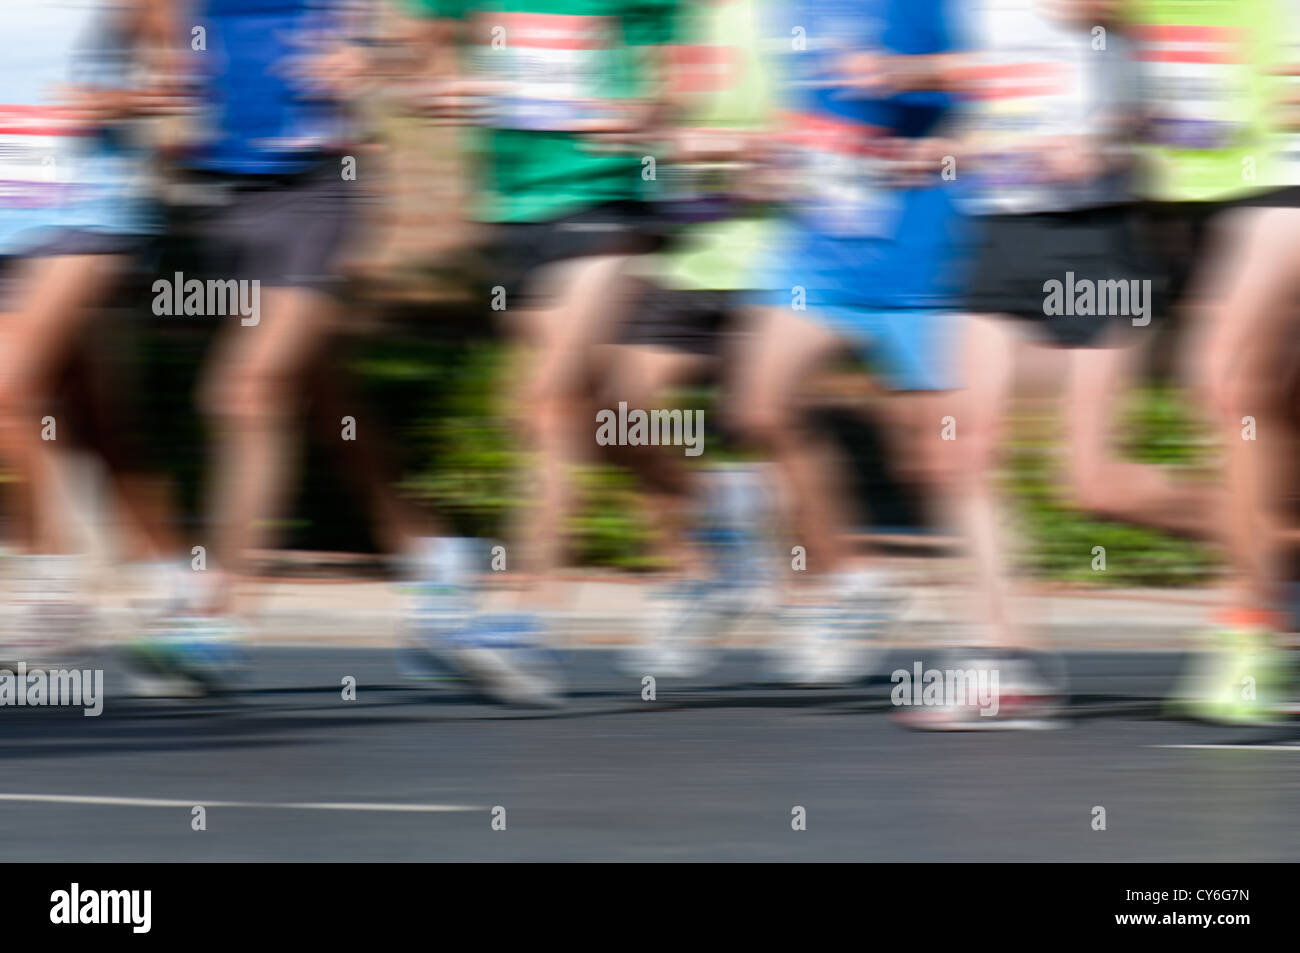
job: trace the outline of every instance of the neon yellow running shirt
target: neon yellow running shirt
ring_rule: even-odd
[[[1145,165],[1139,187],[1145,197],[1161,201],[1226,201],[1278,185],[1277,138],[1272,127],[1273,104],[1278,84],[1272,72],[1280,54],[1276,38],[1280,22],[1279,0],[1138,0],[1130,5],[1129,26],[1137,57],[1143,125],[1138,148]]]
[[[677,97],[687,111],[681,122],[689,129],[749,131],[761,130],[770,124],[773,100],[771,60],[761,49],[760,0],[706,0],[692,6],[679,29],[684,45],[676,50],[674,75],[679,87]],[[752,286],[751,274],[771,230],[771,220],[758,213],[682,226],[673,249],[637,263],[636,271],[666,287],[682,290],[743,290]],[[663,169],[664,198],[675,198],[679,177],[690,181],[695,168],[666,165]]]

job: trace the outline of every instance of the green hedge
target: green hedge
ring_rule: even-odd
[[[407,422],[401,434],[415,465],[403,481],[403,489],[453,517],[464,531],[500,536],[512,501],[512,469],[519,461],[503,419],[499,386],[504,352],[500,344],[482,343],[416,357],[407,345],[388,355],[377,351],[354,365],[365,378],[378,405],[406,407]],[[1153,530],[1092,518],[1069,507],[1055,471],[1052,438],[1034,437],[1034,426],[1017,422],[1005,479],[1028,537],[1026,569],[1034,576],[1104,586],[1176,586],[1202,582],[1214,568],[1210,547]],[[635,501],[635,480],[616,466],[598,465],[588,469],[581,480],[587,503],[572,525],[578,558],[586,564],[641,569],[652,567],[646,548],[650,532]],[[1125,452],[1134,459],[1186,470],[1190,480],[1206,458],[1205,442],[1184,411],[1177,392],[1169,388],[1151,387],[1134,394],[1125,429],[1132,435]],[[1098,544],[1108,551],[1107,573],[1092,572],[1090,552]]]
[[[344,359],[360,386],[359,423],[380,423],[400,456],[398,490],[437,512],[460,533],[495,538],[506,536],[521,460],[503,411],[506,347],[493,340],[466,342],[430,340],[418,333],[382,340],[360,339]],[[1025,570],[1038,577],[1097,586],[1175,586],[1202,582],[1215,568],[1210,547],[1150,530],[1092,518],[1071,508],[1054,468],[1059,423],[1023,418],[1016,420],[1004,480],[1018,507],[1019,524],[1028,535]],[[145,368],[140,380],[146,394],[168,394],[164,409],[146,396],[144,406],[160,408],[159,432],[149,436],[164,450],[163,465],[175,476],[188,519],[197,526],[205,459],[201,430],[189,407],[195,366],[205,347],[202,341],[150,339],[143,351]],[[577,557],[582,564],[640,570],[654,568],[648,545],[652,530],[637,502],[634,478],[613,465],[595,465],[581,475],[586,503],[572,525]],[[374,547],[364,506],[339,481],[330,458],[319,445],[310,451],[291,519],[285,525],[288,546],[361,552]],[[1152,386],[1135,394],[1129,412],[1127,454],[1136,459],[1186,470],[1190,480],[1207,459],[1205,440],[1191,423],[1175,390]],[[1091,571],[1092,547],[1105,546],[1109,562],[1105,574]],[[693,406],[708,406],[706,397],[691,395]],[[720,452],[712,448],[707,458],[717,460]]]

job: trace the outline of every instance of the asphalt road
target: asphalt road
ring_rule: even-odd
[[[655,701],[642,701],[640,679],[619,673],[609,652],[585,649],[566,656],[575,692],[570,708],[544,713],[504,710],[478,702],[460,687],[403,685],[388,655],[351,649],[260,648],[249,688],[221,700],[179,702],[122,698],[120,668],[103,660],[110,695],[100,718],[85,718],[78,709],[0,708],[0,861],[487,860],[800,860],[1293,861],[1300,858],[1300,724],[1242,730],[1158,720],[1159,700],[1181,663],[1173,653],[1072,654],[1066,658],[1076,715],[1058,731],[918,735],[900,728],[887,717],[887,683],[833,691],[778,689],[757,684],[753,659],[738,652],[706,684],[674,685],[660,679]],[[356,701],[343,701],[341,681],[348,674],[358,679]],[[883,669],[909,665],[916,654],[900,650]],[[1105,807],[1107,830],[1092,830],[1093,807]],[[806,810],[806,831],[791,830],[793,807]],[[193,806],[206,809],[206,830],[192,830]],[[505,830],[493,830],[493,807],[505,808]]]

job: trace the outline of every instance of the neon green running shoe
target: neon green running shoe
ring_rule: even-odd
[[[1286,680],[1286,656],[1277,648],[1278,636],[1272,629],[1254,626],[1235,626],[1214,630],[1206,634],[1207,646],[1193,658],[1183,675],[1167,708],[1173,714],[1219,723],[1234,724],[1255,724],[1273,719],[1280,709],[1281,696]]]

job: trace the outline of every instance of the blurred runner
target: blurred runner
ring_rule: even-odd
[[[759,3],[754,0],[710,0],[687,12],[670,57],[671,126],[658,149],[659,216],[670,230],[670,247],[635,261],[627,270],[636,280],[618,342],[605,352],[604,407],[673,408],[672,392],[683,387],[715,384],[732,369],[744,333],[744,293],[753,287],[758,254],[772,226],[771,173],[765,166],[772,121],[771,57],[763,53]],[[625,448],[623,458],[641,478],[646,511],[671,578],[656,591],[644,641],[625,661],[634,672],[683,677],[698,674],[707,664],[723,623],[747,618],[764,598],[771,554],[763,529],[768,493],[760,468],[751,465],[693,468],[680,447]]]
[[[1191,533],[1211,534],[1221,502],[1214,486],[1173,483],[1161,469],[1116,458],[1119,403],[1136,368],[1134,340],[1170,298],[1183,299],[1191,263],[1204,277],[1206,221],[1227,201],[1255,190],[1253,166],[1268,161],[1242,90],[1267,55],[1241,42],[1252,31],[1234,27],[1226,34],[1204,25],[1237,14],[1203,12],[1195,27],[1139,20],[1132,32],[1142,69],[1143,110],[1154,181],[1202,204],[1159,207],[1155,212],[1166,274],[1152,271],[1134,238],[1142,219],[1130,204],[1124,132],[1137,85],[1113,3],[1032,3],[997,0],[978,6],[974,20],[984,52],[962,79],[974,101],[968,138],[975,165],[974,207],[981,216],[982,244],[969,294],[973,317],[967,343],[967,412],[957,497],[963,525],[973,545],[980,597],[973,640],[989,646],[978,665],[1000,667],[1004,699],[994,719],[969,705],[899,713],[914,727],[979,728],[1044,725],[1061,692],[1044,657],[1027,653],[1033,639],[1010,610],[1010,553],[1002,537],[993,478],[1020,341],[1072,348],[1066,409],[1068,482],[1080,504],[1104,515]],[[1168,240],[1169,221],[1185,226],[1192,243]],[[1017,329],[1006,317],[1030,321]]]
[[[1251,723],[1275,718],[1283,707],[1288,678],[1283,634],[1295,632],[1287,613],[1288,546],[1296,538],[1285,510],[1295,473],[1290,465],[1288,417],[1293,401],[1300,188],[1293,80],[1278,78],[1300,74],[1300,6],[1290,0],[1254,0],[1244,3],[1206,3],[1192,9],[1183,4],[1148,2],[1135,4],[1146,67],[1153,83],[1151,151],[1156,195],[1187,210],[1196,201],[1211,214],[1211,258],[1197,260],[1192,305],[1200,320],[1191,348],[1192,374],[1221,439],[1227,465],[1225,502],[1216,514],[1219,534],[1227,549],[1231,574],[1227,603],[1175,692],[1174,710],[1208,720]],[[1236,199],[1235,208],[1224,209],[1224,199]]]
[[[575,502],[574,468],[594,451],[593,347],[611,339],[627,290],[624,269],[630,257],[652,251],[658,243],[646,200],[656,187],[653,169],[633,147],[662,125],[666,48],[674,27],[675,0],[414,0],[414,8],[439,22],[430,30],[433,41],[455,39],[460,54],[446,73],[432,75],[425,109],[432,115],[478,123],[470,146],[480,178],[475,218],[492,226],[484,277],[490,299],[522,352],[513,399],[515,420],[534,458],[516,534],[523,552],[512,553],[510,566],[520,568],[524,612],[480,617],[450,645],[437,636],[423,640],[432,656],[452,651],[460,664],[480,671],[505,701],[552,703],[558,699],[558,674],[541,651],[540,607],[549,597],[545,581],[561,564],[568,519]],[[433,50],[429,62],[441,66],[446,60]]]
[[[25,660],[34,665],[76,650],[90,637],[93,613],[86,595],[85,561],[76,555],[56,456],[60,426],[65,438],[78,431],[105,450],[104,433],[94,434],[98,412],[65,415],[65,375],[97,308],[103,305],[156,223],[151,213],[139,132],[128,120],[166,109],[175,99],[157,84],[167,28],[166,6],[157,0],[103,0],[99,2],[12,5],[5,13],[6,52],[0,67],[0,312],[0,451],[18,479],[26,557],[19,561],[20,616],[6,631],[0,661]],[[116,473],[117,484],[143,550],[166,546],[141,508],[147,504],[130,474]]]
[[[972,314],[964,329],[964,391],[949,409],[960,429],[952,446],[961,459],[952,488],[955,517],[970,546],[976,579],[976,603],[965,641],[977,648],[975,656],[955,659],[952,669],[997,669],[1001,699],[994,716],[972,703],[900,709],[898,718],[911,727],[966,730],[1042,726],[1061,699],[1045,660],[1029,651],[1034,641],[1011,607],[1013,548],[1004,537],[997,476],[1015,377],[1023,358],[1041,366],[1050,350],[1075,349],[1069,375],[1067,456],[1069,481],[1086,503],[1113,514],[1138,499],[1147,508],[1165,480],[1154,468],[1113,460],[1109,455],[1123,345],[1131,343],[1135,326],[1146,328],[1155,307],[1149,277],[1138,261],[1123,135],[1132,83],[1127,56],[1106,4],[1043,2],[1039,0],[983,0],[968,7],[974,51],[952,74],[969,100],[960,152],[967,181],[963,205],[974,214],[978,243],[967,300]],[[1076,287],[1096,296],[1093,306],[1076,308]],[[1050,298],[1054,285],[1068,302]]]
[[[942,176],[947,148],[940,138],[954,103],[940,87],[944,64],[956,46],[952,31],[955,6],[935,0],[822,0],[775,10],[768,34],[785,48],[791,87],[787,135],[795,157],[785,173],[800,193],[765,262],[754,327],[742,355],[738,383],[728,400],[730,413],[747,440],[771,453],[781,472],[792,510],[793,542],[807,554],[806,576],[785,612],[783,644],[773,674],[803,685],[842,682],[864,674],[871,663],[856,639],[868,619],[896,597],[878,570],[851,554],[835,461],[800,411],[809,376],[850,347],[862,348],[875,374],[917,420],[934,420],[933,442],[939,441],[942,393],[955,386],[952,363],[957,321],[951,310],[960,281],[965,223]],[[928,439],[920,449],[926,479],[936,479],[942,460]]]
[[[252,550],[266,548],[292,482],[304,383],[338,319],[339,258],[355,226],[358,184],[344,175],[353,130],[347,102],[360,92],[366,59],[360,45],[366,25],[366,5],[352,0],[198,0],[181,5],[178,20],[179,73],[196,105],[177,158],[184,201],[171,236],[197,243],[201,274],[162,276],[154,286],[154,314],[205,317],[221,325],[199,396],[213,438],[212,540],[188,603],[133,642],[129,650],[139,668],[161,677],[174,676],[203,688],[224,687],[242,665],[235,638],[243,628],[238,587]]]
[[[196,247],[198,274],[165,275],[154,312],[205,317],[220,328],[199,393],[214,438],[210,524],[215,534],[201,573],[190,573],[186,599],[150,623],[128,647],[143,693],[197,693],[231,686],[243,666],[236,637],[251,626],[250,556],[274,543],[273,527],[288,503],[306,423],[316,424],[330,440],[338,440],[340,422],[357,409],[336,359],[345,263],[360,227],[362,197],[373,194],[374,166],[361,146],[359,104],[393,69],[394,50],[383,48],[375,7],[365,0],[208,0],[194,4],[184,22],[181,69],[196,107],[174,146],[172,238]],[[437,525],[395,497],[381,461],[377,421],[337,456],[349,478],[366,495],[380,542],[400,559],[407,622],[418,631],[458,629],[466,624],[477,567],[469,541],[437,536]],[[196,308],[189,307],[191,285],[200,287]]]

